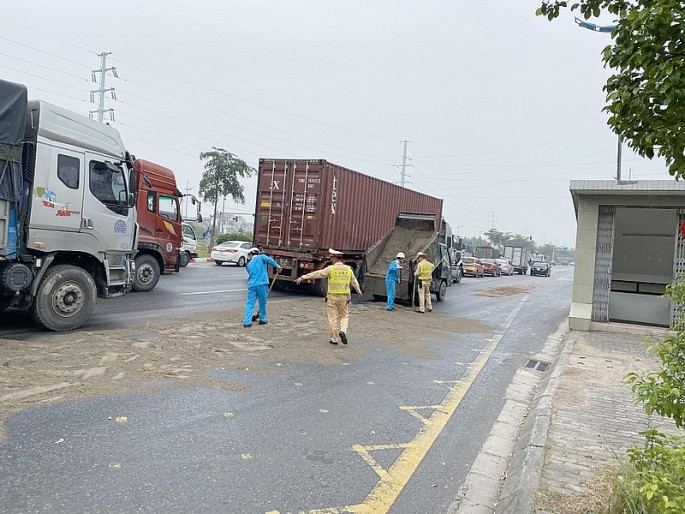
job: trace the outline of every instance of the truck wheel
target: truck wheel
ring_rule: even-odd
[[[440,302],[442,302],[445,298],[447,285],[445,281],[444,280],[440,282],[440,285],[438,290],[436,293],[436,300]]]
[[[56,331],[64,331],[76,329],[86,322],[91,316],[96,302],[97,290],[93,278],[83,269],[75,266],[67,265],[57,265],[48,270],[41,281],[31,311],[32,318],[49,330]]]
[[[460,266],[457,271],[457,274],[453,282],[456,283],[460,283],[463,276],[463,271]]]
[[[321,279],[316,279],[314,285],[314,290],[316,295],[320,297],[326,297],[327,293],[327,280]]]
[[[285,280],[279,280],[275,280],[275,281],[273,285],[273,289],[277,291],[284,291],[287,289],[289,282]]]
[[[180,254],[180,265],[181,267],[185,267],[189,264],[190,260],[190,256],[188,252],[184,251],[183,250]]]
[[[151,255],[147,254],[143,254],[135,259],[135,264],[136,268],[132,290],[138,292],[146,292],[152,290],[156,285],[160,276],[160,266],[156,259]]]
[[[4,311],[5,310],[9,307],[12,302],[13,297],[11,296],[0,296],[0,312]]]

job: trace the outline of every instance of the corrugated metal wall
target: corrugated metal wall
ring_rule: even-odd
[[[333,248],[350,253],[363,252],[394,226],[398,212],[412,212],[436,215],[436,226],[441,226],[442,200],[420,193],[320,160],[306,160],[262,159],[259,166],[255,226],[255,243],[270,248],[278,247],[294,250],[313,250]]]
[[[614,228],[614,221],[615,207],[611,206],[599,206],[595,264],[594,285],[591,320],[601,322],[608,322],[609,318],[609,297],[611,282],[611,270],[613,258]]]
[[[682,282],[685,278],[685,249],[685,239],[682,228],[685,223],[685,209],[677,209],[677,221],[675,242],[674,257],[674,267],[673,274],[674,282]],[[685,314],[685,306],[681,304],[671,303],[671,326],[682,321]]]

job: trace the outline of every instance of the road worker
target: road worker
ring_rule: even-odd
[[[418,313],[430,312],[432,311],[432,307],[430,287],[434,265],[426,259],[426,254],[420,251],[417,255],[418,263],[414,275],[418,283],[419,308]]]
[[[348,342],[347,331],[348,330],[349,314],[348,305],[351,298],[350,284],[358,294],[362,296],[362,291],[351,267],[342,262],[343,253],[333,249],[329,249],[330,260],[334,263],[325,268],[303,275],[295,280],[298,286],[304,281],[328,278],[328,286],[326,299],[327,305],[327,314],[329,326],[330,344],[337,345],[340,340],[345,346]]]
[[[275,260],[268,256],[260,253],[260,249],[252,247],[247,254],[251,258],[246,267],[248,274],[248,292],[246,302],[243,324],[244,329],[252,326],[254,306],[257,301],[259,302],[259,309],[258,313],[259,325],[264,325],[268,323],[267,314],[267,300],[269,289],[269,278],[267,269],[269,265],[280,271],[281,267]]]
[[[390,262],[387,269],[385,279],[386,291],[387,297],[386,310],[390,311],[394,310],[394,301],[396,294],[396,284],[401,284],[401,275],[400,275],[402,267],[401,265],[405,259],[405,255],[403,252],[399,252],[394,260]]]

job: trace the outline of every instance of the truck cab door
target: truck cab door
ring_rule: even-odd
[[[135,232],[135,209],[128,207],[129,187],[124,169],[114,165],[107,159],[99,155],[86,153],[86,158],[82,220],[81,225],[81,232],[92,235],[95,239],[93,243],[93,251],[131,251],[133,247],[133,240]]]
[[[154,236],[160,246],[164,247],[165,265],[165,270],[175,269],[180,256],[179,249],[182,244],[182,236],[180,218],[180,211],[177,197],[163,194],[157,195],[157,203],[156,207],[158,215],[155,218],[155,231]]]

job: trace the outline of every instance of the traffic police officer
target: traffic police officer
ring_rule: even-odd
[[[427,310],[428,312],[432,312],[432,307],[430,287],[434,265],[426,259],[426,254],[420,251],[417,255],[418,261],[419,261],[414,274],[418,282],[419,309],[418,312],[423,313]]]
[[[350,284],[358,294],[362,296],[362,291],[351,267],[342,262],[343,253],[333,249],[329,249],[330,258],[333,264],[322,269],[301,276],[295,280],[298,285],[305,281],[328,278],[328,288],[326,297],[330,339],[331,344],[338,345],[338,338],[344,344],[348,343],[347,333],[349,318],[348,304],[351,298]]]

